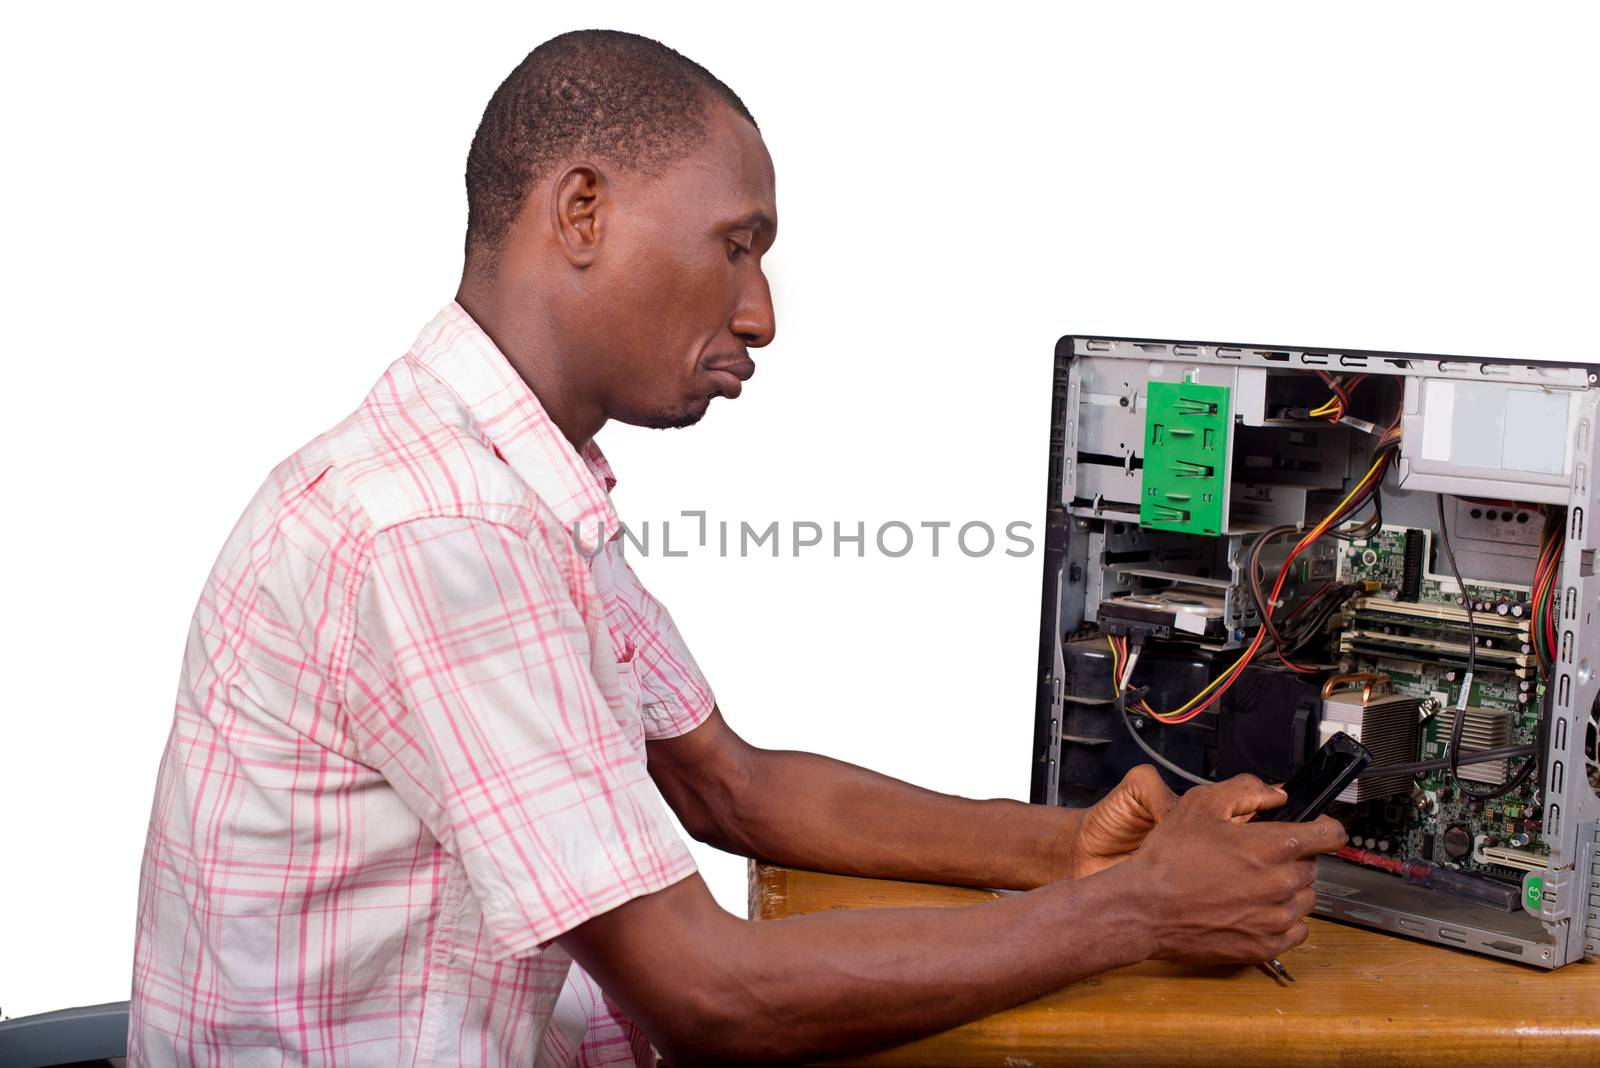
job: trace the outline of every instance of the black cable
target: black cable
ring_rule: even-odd
[[[1537,763],[1538,757],[1537,746],[1533,750],[1511,778],[1501,786],[1486,792],[1464,791],[1469,798],[1484,800],[1499,798],[1513,792],[1527,782]]]
[[[1468,796],[1484,800],[1494,799],[1508,794],[1521,787],[1530,777],[1546,749],[1548,740],[1546,735],[1548,722],[1543,709],[1537,709],[1535,740],[1528,757],[1513,776],[1503,785],[1485,793],[1470,792]]]
[[[1412,775],[1422,772],[1446,769],[1449,765],[1449,758],[1435,758],[1404,763],[1369,766],[1358,778],[1403,774]],[[1534,755],[1537,749],[1536,745],[1514,745],[1485,750],[1468,751],[1459,755],[1458,765],[1467,765]]]
[[[1461,602],[1466,609],[1468,650],[1466,672],[1456,704],[1456,713],[1453,717],[1447,750],[1449,776],[1459,784],[1457,770],[1459,766],[1460,748],[1464,727],[1465,709],[1470,699],[1470,689],[1475,675],[1477,642],[1473,601],[1462,578],[1448,535],[1444,505],[1444,494],[1439,494],[1435,498],[1440,540],[1459,591]]]
[[[1538,759],[1538,751],[1531,751],[1517,771],[1502,785],[1486,792],[1478,791],[1468,787],[1459,777],[1458,771],[1461,761],[1460,747],[1463,734],[1466,709],[1475,672],[1477,642],[1473,601],[1462,578],[1448,535],[1444,505],[1444,494],[1435,497],[1440,539],[1467,614],[1468,663],[1451,725],[1446,764],[1448,775],[1463,796],[1483,800],[1501,797],[1520,787],[1527,781]]]
[[[1128,713],[1120,694],[1116,701],[1118,716],[1123,722],[1129,735],[1144,753],[1164,768],[1186,780],[1198,785],[1209,785],[1215,781],[1194,774],[1169,760],[1160,754],[1145,742],[1140,733],[1132,724],[1132,715]]]
[[[1122,721],[1128,734],[1140,749],[1155,762],[1172,773],[1196,785],[1208,785],[1215,782],[1192,773],[1164,757],[1144,741],[1140,733],[1132,724],[1132,715],[1127,711],[1126,702],[1127,696],[1115,675],[1117,669],[1116,658],[1112,657],[1112,671],[1114,675],[1112,680],[1113,700],[1118,718]],[[1129,683],[1131,688],[1132,679],[1130,672]]]

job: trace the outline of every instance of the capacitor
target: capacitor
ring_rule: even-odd
[[[1519,848],[1525,847],[1530,843],[1531,839],[1527,833],[1520,832],[1509,836],[1508,843],[1511,847]]]
[[[1528,691],[1530,688],[1530,681],[1525,679],[1523,680],[1519,680],[1519,690],[1524,691]]]
[[[1375,847],[1377,841],[1372,837],[1365,837],[1363,844],[1367,849],[1371,849]]]
[[[1510,606],[1510,614],[1514,617],[1518,618],[1522,617],[1524,613],[1524,607],[1520,604],[1514,604]]]
[[[1391,843],[1386,839],[1379,839],[1375,847],[1381,852],[1385,852],[1389,851]]]
[[[1360,846],[1363,838],[1358,834],[1352,834],[1349,838],[1349,844],[1356,847]]]
[[[1459,606],[1464,606],[1466,602],[1464,597],[1458,594],[1455,599],[1455,604]]]
[[[1525,692],[1520,692],[1517,696],[1518,705],[1527,705],[1529,702],[1529,694]]]
[[[1509,615],[1510,610],[1510,606],[1507,602],[1502,602],[1497,604],[1495,609],[1497,613],[1502,616]]]

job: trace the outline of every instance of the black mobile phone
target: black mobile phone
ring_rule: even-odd
[[[1253,821],[1301,822],[1315,819],[1372,761],[1372,754],[1355,739],[1344,732],[1337,732],[1295,773],[1281,786],[1289,796],[1286,804],[1276,809],[1258,812]]]

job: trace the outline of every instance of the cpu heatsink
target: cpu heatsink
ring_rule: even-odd
[[[1372,766],[1405,763],[1416,759],[1419,741],[1419,697],[1375,692],[1369,687],[1363,690],[1330,694],[1324,698],[1320,735],[1323,742],[1340,730],[1359,741],[1373,754]],[[1411,786],[1411,778],[1404,774],[1360,778],[1346,788],[1336,799],[1343,802],[1359,802],[1388,797],[1406,790]]]

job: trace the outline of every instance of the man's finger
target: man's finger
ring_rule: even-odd
[[[1263,823],[1251,825],[1266,831],[1276,831],[1280,836],[1280,854],[1282,859],[1296,859],[1312,857],[1318,854],[1334,852],[1346,843],[1346,833],[1343,826],[1334,818],[1325,815],[1306,823]]]
[[[1177,796],[1168,786],[1154,765],[1142,764],[1131,769],[1120,783],[1136,803],[1146,811],[1154,821],[1159,822],[1177,801]]]
[[[1253,815],[1259,811],[1281,807],[1287,800],[1287,794],[1280,788],[1267,785],[1254,775],[1242,774],[1211,786],[1199,787],[1192,791],[1203,808],[1222,819]]]

